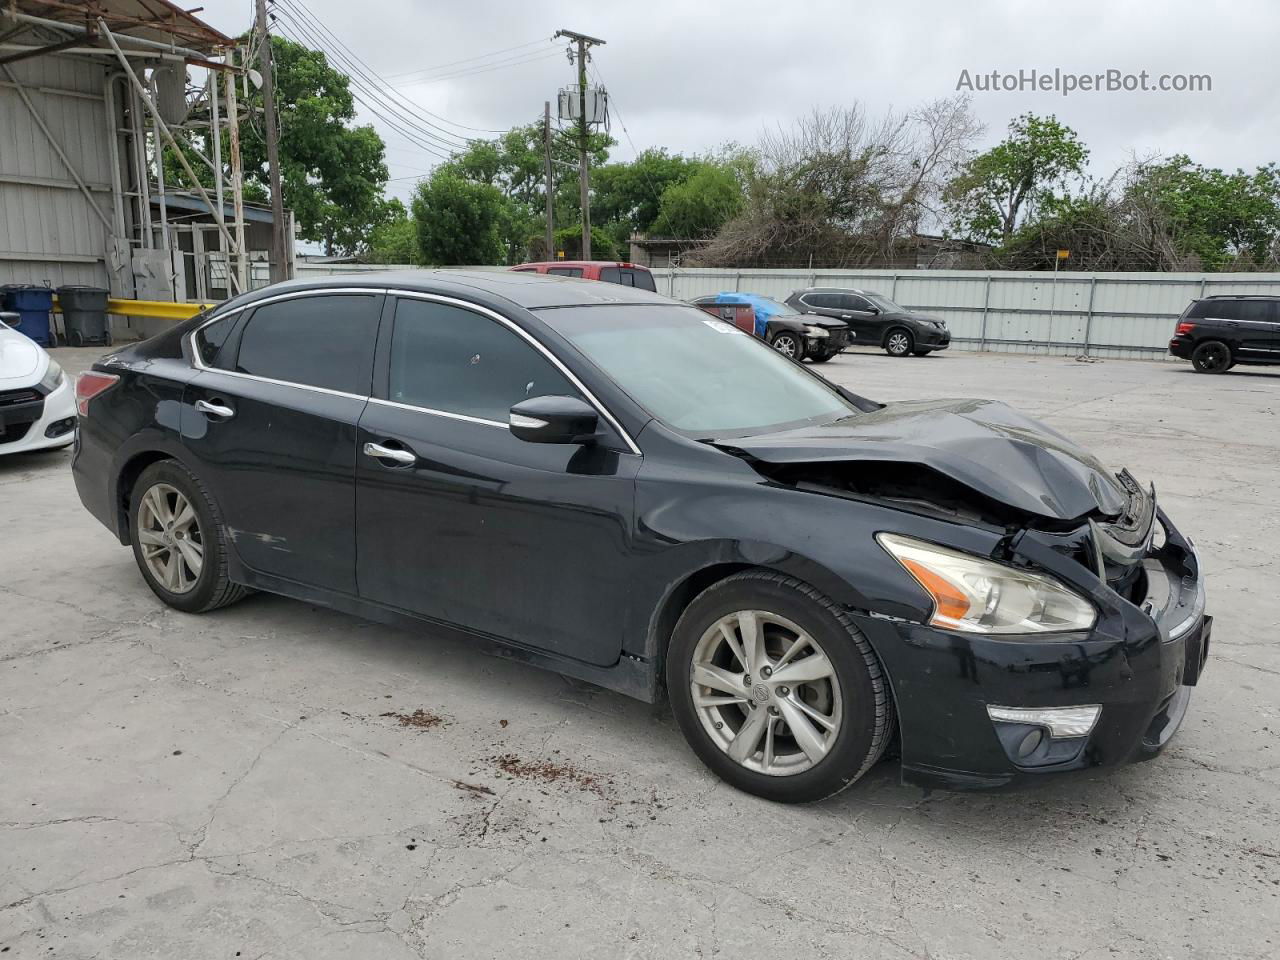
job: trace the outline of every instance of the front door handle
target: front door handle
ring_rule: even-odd
[[[409,450],[389,447],[373,442],[366,442],[362,450],[367,456],[381,460],[389,460],[401,465],[411,465],[417,462],[417,456]]]
[[[848,314],[842,314],[841,316],[840,314],[840,319],[845,320],[851,320],[852,316]]]
[[[231,407],[217,403],[204,400],[197,400],[194,405],[195,410],[211,417],[215,417],[222,420],[234,418],[235,412]]]

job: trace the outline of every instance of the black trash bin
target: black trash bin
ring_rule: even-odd
[[[69,285],[56,288],[63,318],[64,336],[70,346],[81,346],[90,344],[111,346],[113,342],[106,311],[109,290],[85,285]]]

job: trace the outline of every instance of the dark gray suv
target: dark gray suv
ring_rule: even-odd
[[[784,302],[800,312],[838,319],[850,324],[852,345],[878,345],[892,356],[923,355],[949,347],[951,336],[943,320],[911,312],[886,297],[871,291],[851,288],[813,287],[793,292]]]

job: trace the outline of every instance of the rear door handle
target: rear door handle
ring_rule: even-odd
[[[195,410],[206,415],[224,420],[230,419],[235,416],[235,411],[231,407],[217,403],[204,400],[199,400],[194,403]]]
[[[852,316],[848,314],[842,314],[841,316],[840,314],[840,319],[844,320],[848,320],[852,319]]]
[[[380,460],[388,460],[401,465],[411,465],[417,462],[417,456],[411,451],[404,449],[388,447],[378,443],[368,442],[363,446],[363,451],[367,456]]]

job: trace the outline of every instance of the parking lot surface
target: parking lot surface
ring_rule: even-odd
[[[0,459],[0,947],[12,957],[120,958],[713,957],[1002,958],[1277,957],[1280,947],[1280,375],[1241,368],[1223,377],[1196,376],[1182,364],[957,353],[906,360],[855,351],[822,366],[822,374],[875,399],[978,396],[1004,399],[1077,439],[1108,463],[1155,482],[1162,505],[1202,551],[1215,623],[1211,656],[1182,730],[1166,754],[1149,763],[1009,794],[929,794],[899,785],[892,760],[834,800],[800,808],[772,805],[719,784],[685,747],[669,711],[479,653],[464,643],[394,629],[262,594],[210,615],[190,616],[163,607],[144,585],[130,554],[78,504],[65,451]],[[86,369],[95,350],[55,350],[69,371]]]

